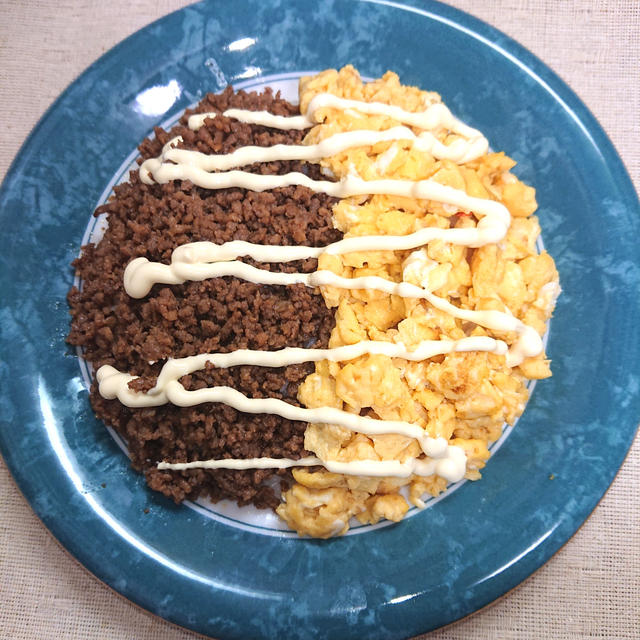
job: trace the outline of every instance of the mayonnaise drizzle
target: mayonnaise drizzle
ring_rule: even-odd
[[[228,109],[222,113],[223,116],[234,119],[246,123],[259,125],[282,130],[305,130],[315,125],[305,115],[291,116],[281,116],[270,113],[266,111],[252,111],[240,109]],[[202,127],[206,119],[218,117],[218,112],[206,112],[192,115],[188,118],[188,127],[193,130],[197,130]]]
[[[425,299],[433,306],[456,317],[496,331],[515,332],[520,336],[507,353],[507,365],[513,367],[521,363],[524,358],[536,355],[542,351],[542,342],[538,333],[511,314],[494,310],[481,311],[462,309],[435,295],[428,290],[406,282],[397,283],[377,276],[346,278],[327,270],[321,270],[310,273],[283,273],[266,271],[238,261],[216,262],[209,264],[170,264],[152,263],[142,256],[130,262],[125,271],[125,288],[132,297],[145,297],[154,283],[180,284],[188,280],[199,281],[215,277],[234,276],[257,284],[274,285],[303,284],[308,287],[329,286],[345,289],[362,289],[375,290],[400,297]]]
[[[232,469],[237,470],[258,468],[263,469],[271,468],[282,469],[294,467],[324,466],[330,472],[339,474],[375,477],[394,477],[407,478],[412,475],[429,476],[436,474],[451,482],[457,482],[463,478],[466,461],[465,453],[459,447],[451,447],[445,458],[413,459],[403,462],[395,460],[366,460],[348,461],[322,460],[316,457],[306,457],[296,460],[284,458],[220,459],[196,461],[185,463],[173,463],[161,462],[157,465],[157,469],[178,470],[185,470],[197,468],[208,469]]]
[[[223,112],[224,116],[243,122],[287,130],[292,129],[300,130],[312,127],[321,121],[315,116],[318,110],[328,108],[343,110],[352,109],[369,115],[382,115],[424,131],[419,137],[421,150],[428,151],[438,159],[449,159],[459,163],[468,162],[486,153],[488,149],[488,142],[481,132],[465,124],[453,116],[449,109],[442,103],[432,103],[422,112],[409,112],[399,107],[378,102],[367,102],[345,99],[326,92],[315,96],[310,102],[305,115],[287,117],[274,115],[264,111],[255,111],[232,109]],[[191,115],[188,121],[189,128],[196,130],[202,126],[206,118],[217,117],[215,112]],[[431,132],[445,130],[464,136],[447,145],[439,141]]]
[[[155,386],[147,393],[154,395],[161,393],[167,383],[205,368],[208,362],[216,368],[226,368],[243,365],[267,367],[280,367],[307,362],[318,362],[324,360],[338,362],[351,360],[366,354],[376,354],[413,361],[421,361],[443,354],[457,352],[484,351],[504,355],[508,347],[503,341],[484,336],[476,336],[453,340],[427,340],[420,342],[414,349],[409,349],[401,342],[372,341],[366,340],[353,344],[333,348],[321,349],[288,347],[274,351],[240,349],[227,353],[208,353],[176,359],[172,358],[168,359],[162,368]]]
[[[448,444],[447,440],[441,437],[433,439],[418,425],[400,421],[371,419],[331,407],[322,407],[313,409],[301,408],[275,398],[259,399],[249,398],[231,387],[223,386],[212,387],[189,391],[185,389],[174,375],[167,377],[161,388],[157,387],[146,393],[133,392],[128,385],[136,376],[120,372],[109,365],[103,365],[96,374],[100,394],[107,399],[117,399],[126,406],[135,408],[160,406],[169,402],[175,405],[183,407],[209,402],[221,402],[242,412],[255,414],[266,413],[278,415],[287,419],[312,423],[339,425],[352,431],[372,435],[379,435],[393,433],[415,439],[419,444],[423,452],[430,458],[448,460],[459,479],[464,475],[466,456],[457,452],[460,448]]]
[[[405,140],[410,141],[417,151],[429,153],[440,159],[445,158],[454,160],[458,158],[460,146],[468,143],[460,138],[447,147],[427,131],[417,136],[407,127],[399,126],[382,131],[368,130],[359,130],[339,133],[329,137],[316,144],[302,145],[279,144],[268,147],[246,146],[227,154],[205,154],[198,151],[174,148],[171,144],[165,146],[159,158],[146,160],[142,166],[144,172],[154,165],[153,160],[181,164],[195,164],[205,171],[226,170],[258,162],[269,162],[279,160],[317,160],[332,156],[355,147],[370,146],[383,142]]]
[[[237,170],[215,173],[209,173],[195,164],[166,164],[157,159],[150,159],[145,169],[140,169],[141,180],[148,184],[155,182],[165,183],[175,180],[188,180],[201,187],[209,189],[242,188],[258,192],[291,186],[303,186],[315,192],[322,192],[337,198],[343,198],[360,195],[388,195],[441,202],[483,216],[476,229],[449,229],[446,238],[466,238],[458,243],[473,247],[499,242],[505,235],[511,219],[508,209],[500,202],[470,196],[465,192],[430,179],[417,181],[386,179],[366,181],[356,176],[349,175],[335,182],[312,179],[300,172],[292,172],[282,175],[261,175]],[[365,238],[352,244],[363,245],[369,241]]]
[[[246,146],[227,154],[207,154],[197,151],[176,148],[166,145],[161,156],[157,160],[173,162],[177,164],[193,164],[206,171],[225,170],[259,162],[269,162],[279,160],[315,160],[333,156],[351,148],[376,145],[380,142],[406,140],[411,141],[414,148],[421,152],[428,152],[439,158],[453,154],[456,148],[453,144],[448,148],[426,131],[417,137],[408,127],[399,126],[384,131],[360,130],[339,133],[329,137],[316,144],[302,145],[277,144],[270,147]],[[142,165],[145,171],[154,165],[153,159],[149,159]],[[437,153],[436,143],[444,149]],[[460,139],[455,142],[467,143]]]
[[[179,245],[172,253],[170,265],[152,262],[142,257],[134,259],[125,269],[124,284],[126,292],[136,298],[146,297],[154,283],[180,284],[188,280],[201,280],[221,274],[210,264],[247,256],[262,262],[284,262],[318,257],[322,254],[339,255],[351,252],[386,250],[405,250],[423,246],[434,240],[438,239],[455,244],[473,247],[482,246],[487,238],[494,238],[505,234],[504,222],[491,216],[487,216],[479,221],[477,227],[458,229],[442,229],[435,227],[428,227],[404,236],[358,236],[344,239],[323,247],[268,245],[255,244],[244,241],[232,241],[221,244],[203,241]]]

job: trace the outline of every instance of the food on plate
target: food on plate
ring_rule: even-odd
[[[535,246],[541,229],[535,216],[535,191],[510,172],[515,163],[501,152],[491,152],[485,137],[453,116],[437,94],[402,85],[394,72],[366,83],[352,66],[300,79],[299,109],[270,93],[209,95],[168,133],[160,129],[141,145],[141,166],[96,213],[107,213],[109,227],[100,243],[87,245],[75,265],[84,285],[69,292],[73,320],[69,342],[80,346],[97,371],[90,398],[97,415],[127,438],[134,468],[144,471],[149,485],[178,501],[204,494],[272,508],[298,534],[326,538],[347,532],[353,517],[364,523],[403,519],[411,504],[421,508],[425,495],[438,495],[453,481],[478,479],[505,422],[512,425],[527,404],[527,380],[551,376],[541,339],[560,290],[553,258]]]

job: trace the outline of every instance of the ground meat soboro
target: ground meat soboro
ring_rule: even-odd
[[[257,285],[228,277],[174,286],[156,285],[146,299],[134,300],[123,289],[123,270],[131,259],[140,256],[169,264],[172,250],[182,243],[204,240],[220,243],[237,239],[254,243],[323,246],[341,238],[330,222],[333,199],[297,186],[258,193],[235,188],[209,192],[186,181],[159,185],[144,185],[134,170],[128,183],[115,187],[115,195],[95,213],[108,215],[108,229],[99,244],[83,246],[82,255],[73,264],[83,283],[81,291],[74,287],[68,295],[72,318],[69,343],[80,346],[95,368],[108,364],[141,377],[137,389],[150,389],[165,359],[207,352],[227,352],[241,348],[272,350],[288,347],[327,347],[334,316],[318,293],[301,285],[285,287]],[[215,501],[226,498],[261,507],[275,507],[280,499],[266,481],[279,471],[270,470],[221,470],[159,471],[154,467],[159,460],[178,462],[212,458],[301,457],[305,424],[270,415],[248,415],[221,404],[208,403],[186,409],[168,405],[155,408],[129,409],[116,400],[103,400],[93,383],[90,400],[97,417],[115,428],[127,441],[134,469],[144,472],[149,486],[178,501],[207,494]],[[157,128],[154,139],[146,139],[140,146],[142,160],[159,154],[163,145],[177,134],[183,137],[182,147],[209,153],[228,153],[244,145],[266,146],[301,142],[303,131],[280,131],[242,123],[219,116],[195,132],[185,126],[190,110],[170,132]],[[296,397],[299,384],[314,370],[313,362],[276,369],[246,366],[218,370],[211,367],[181,379],[187,389],[228,384],[252,398],[273,397],[298,405]],[[292,116],[298,109],[273,94],[233,93],[229,88],[221,95],[207,95],[194,112],[221,111],[234,107]],[[316,166],[298,162],[273,162],[245,168],[256,173],[275,174],[300,171],[316,179],[325,179]],[[316,259],[278,265],[260,264],[260,268],[308,272],[316,269]]]

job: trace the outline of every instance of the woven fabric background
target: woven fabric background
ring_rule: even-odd
[[[640,638],[640,443],[637,439],[615,482],[595,512],[572,540],[544,567],[493,606],[447,628],[433,632],[428,639],[515,639]],[[640,2],[636,0],[449,0],[451,4],[493,24],[534,52],[569,84],[597,116],[621,154],[636,185],[640,188]],[[14,640],[158,640],[186,640],[197,636],[144,612],[115,594],[83,569],[49,535],[15,487],[4,465],[0,463],[0,638]],[[87,66],[117,42],[157,18],[186,4],[179,0],[117,0],[99,3],[86,0],[0,0],[0,175],[2,179],[26,135],[52,101]]]

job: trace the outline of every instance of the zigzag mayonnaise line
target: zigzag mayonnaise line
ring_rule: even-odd
[[[236,170],[214,173],[210,173],[195,165],[181,164],[167,164],[155,159],[157,163],[148,164],[144,172],[140,169],[141,181],[152,185],[154,180],[162,184],[175,180],[189,180],[198,186],[208,189],[242,188],[257,192],[291,186],[303,186],[315,192],[322,192],[337,198],[343,198],[360,195],[391,195],[423,200],[430,200],[449,205],[483,216],[475,229],[449,229],[451,237],[474,238],[469,243],[458,240],[458,244],[476,247],[502,240],[509,226],[511,219],[508,209],[502,204],[496,201],[469,196],[463,191],[442,184],[432,179],[418,181],[386,179],[367,181],[355,176],[348,176],[337,182],[314,180],[301,173],[293,172],[282,175],[262,175]],[[473,234],[467,232],[480,231]]]
[[[301,245],[265,245],[236,240],[219,244],[207,241],[192,242],[177,247],[172,251],[171,266],[179,265],[178,270],[188,266],[230,260],[246,256],[262,262],[277,262],[281,263],[310,258],[316,258],[325,253],[331,255],[340,255],[352,252],[387,250],[406,250],[423,246],[437,239],[453,244],[474,247],[488,243],[487,239],[502,238],[506,231],[503,219],[494,214],[487,215],[479,221],[477,227],[444,229],[436,227],[427,227],[407,235],[399,236],[386,235],[349,237],[322,247],[313,247]]]
[[[169,141],[164,147],[160,157],[146,160],[140,168],[144,172],[157,165],[157,161],[196,165],[205,171],[226,170],[259,162],[269,162],[279,160],[317,160],[335,155],[351,148],[374,145],[382,142],[408,140],[417,151],[429,153],[433,151],[433,136],[426,132],[417,136],[407,127],[399,126],[384,131],[360,130],[339,133],[327,138],[316,144],[302,145],[292,145],[279,144],[269,147],[245,146],[227,154],[206,154],[198,151],[176,148],[175,145],[183,139],[179,136]]]
[[[178,406],[191,406],[208,402],[220,402],[246,413],[270,413],[292,420],[314,423],[339,425],[356,432],[372,435],[394,433],[415,439],[428,457],[443,463],[438,473],[451,482],[461,481],[466,469],[466,456],[459,447],[449,445],[444,438],[431,438],[420,426],[405,422],[372,419],[330,407],[311,409],[297,407],[278,399],[251,399],[231,387],[221,386],[188,391],[175,379],[166,381],[162,389],[154,393],[139,393],[131,390],[128,384],[137,377],[120,372],[108,365],[103,365],[96,374],[100,393],[106,399],[117,399],[127,407],[154,407],[170,402]],[[395,471],[389,466],[388,471]]]
[[[161,394],[166,384],[203,369],[208,363],[218,368],[226,368],[243,365],[270,367],[280,367],[307,362],[318,362],[324,360],[339,362],[351,360],[366,354],[379,354],[411,361],[422,361],[437,355],[458,352],[483,351],[503,355],[508,350],[505,342],[485,336],[477,336],[453,340],[427,340],[420,342],[414,349],[408,349],[404,344],[381,341],[363,341],[353,344],[332,348],[320,349],[288,347],[275,351],[240,349],[227,353],[210,353],[167,360],[158,376],[156,385],[146,393],[150,396]]]
[[[366,181],[356,176],[348,176],[336,182],[320,180],[314,180],[299,172],[292,172],[282,175],[262,175],[236,170],[214,173],[207,172],[196,165],[186,164],[171,164],[159,162],[150,164],[140,172],[141,180],[147,184],[151,184],[155,181],[162,184],[176,180],[189,180],[198,186],[208,189],[242,188],[257,192],[291,186],[303,186],[315,192],[322,192],[337,198],[364,195],[389,195],[424,200],[430,200],[449,205],[484,216],[478,223],[478,228],[486,229],[484,238],[475,246],[498,242],[503,238],[509,226],[511,219],[508,209],[502,204],[496,201],[470,196],[465,192],[430,179],[417,181],[386,179]],[[487,220],[484,227],[480,227],[483,220]]]
[[[161,470],[185,470],[198,468],[205,469],[233,469],[237,470],[248,469],[273,468],[280,469],[295,467],[324,466],[330,472],[340,474],[373,477],[392,477],[407,478],[413,475],[427,477],[436,474],[452,482],[462,479],[459,473],[459,466],[465,462],[465,454],[459,447],[451,447],[451,456],[446,458],[412,459],[405,462],[394,460],[381,461],[369,460],[361,460],[345,462],[329,460],[322,460],[313,456],[301,458],[297,460],[281,458],[223,459],[206,460],[183,463],[174,463],[160,462],[156,467]]]
[[[310,101],[306,115],[287,117],[273,115],[265,111],[252,111],[237,109],[228,109],[223,115],[243,122],[287,130],[292,129],[303,130],[318,124],[315,114],[318,110],[328,108],[343,110],[350,109],[366,114],[386,116],[424,131],[419,137],[421,149],[430,153],[439,159],[449,159],[459,163],[468,162],[486,153],[488,149],[488,142],[481,132],[466,125],[452,115],[449,109],[443,103],[432,103],[423,112],[409,112],[395,106],[377,102],[365,102],[346,99],[327,93],[317,95]],[[431,132],[438,130],[448,130],[464,137],[448,145],[443,144]],[[206,119],[216,117],[216,113],[193,114],[188,121],[189,128],[196,130],[201,127]]]
[[[312,423],[335,424],[357,432],[375,435],[386,433],[394,433],[418,440],[425,453],[434,457],[443,457],[447,443],[443,438],[434,439],[427,435],[422,427],[407,422],[369,418],[331,407],[323,407],[311,409],[298,407],[278,399],[271,398],[259,399],[249,398],[231,387],[223,386],[204,388],[191,391],[185,389],[175,376],[165,380],[161,388],[156,387],[153,392],[140,393],[129,389],[129,383],[139,377],[120,372],[110,365],[103,365],[98,371],[96,375],[101,395],[107,399],[117,399],[124,405],[133,408],[160,406],[169,403],[182,407],[193,406],[207,402],[220,402],[247,413],[272,413],[288,419]]]
[[[438,355],[457,352],[485,351],[501,355],[505,354],[508,347],[503,341],[484,336],[475,336],[454,340],[427,340],[420,342],[414,349],[409,349],[402,343],[364,340],[357,343],[338,347],[323,349],[288,347],[274,351],[240,349],[227,353],[212,353],[167,360],[158,376],[156,386],[149,391],[150,395],[159,392],[167,381],[178,379],[202,369],[209,363],[217,368],[226,368],[243,365],[271,367],[281,367],[308,362],[318,362],[324,360],[339,362],[351,360],[366,354],[377,354],[413,361],[422,361]]]
[[[187,279],[199,281],[215,277],[234,276],[257,284],[274,285],[303,284],[308,287],[329,286],[345,289],[362,289],[375,290],[402,297],[425,299],[435,307],[456,317],[493,330],[518,333],[519,338],[510,348],[507,358],[507,365],[513,367],[521,363],[524,358],[537,355],[543,348],[541,339],[537,332],[509,313],[492,310],[481,311],[461,309],[425,289],[406,282],[396,283],[377,276],[345,278],[325,269],[309,273],[282,273],[263,270],[238,261],[218,262],[194,265],[182,265],[182,271],[174,265],[151,263],[145,258],[141,257],[130,262],[125,272],[125,288],[131,297],[145,297],[155,282],[167,284],[181,284]],[[186,271],[189,278],[182,278]]]
[[[177,148],[173,146],[182,138],[179,136],[169,141],[164,147],[160,160],[183,164],[196,164],[205,171],[226,170],[260,162],[269,162],[279,160],[316,160],[334,155],[351,148],[375,144],[386,141],[411,140],[418,150],[425,151],[421,139],[405,127],[395,127],[384,131],[357,130],[336,134],[316,144],[303,145],[279,144],[268,147],[246,146],[227,154],[207,154],[197,151]],[[145,161],[142,166],[146,169],[148,165],[153,159]]]

